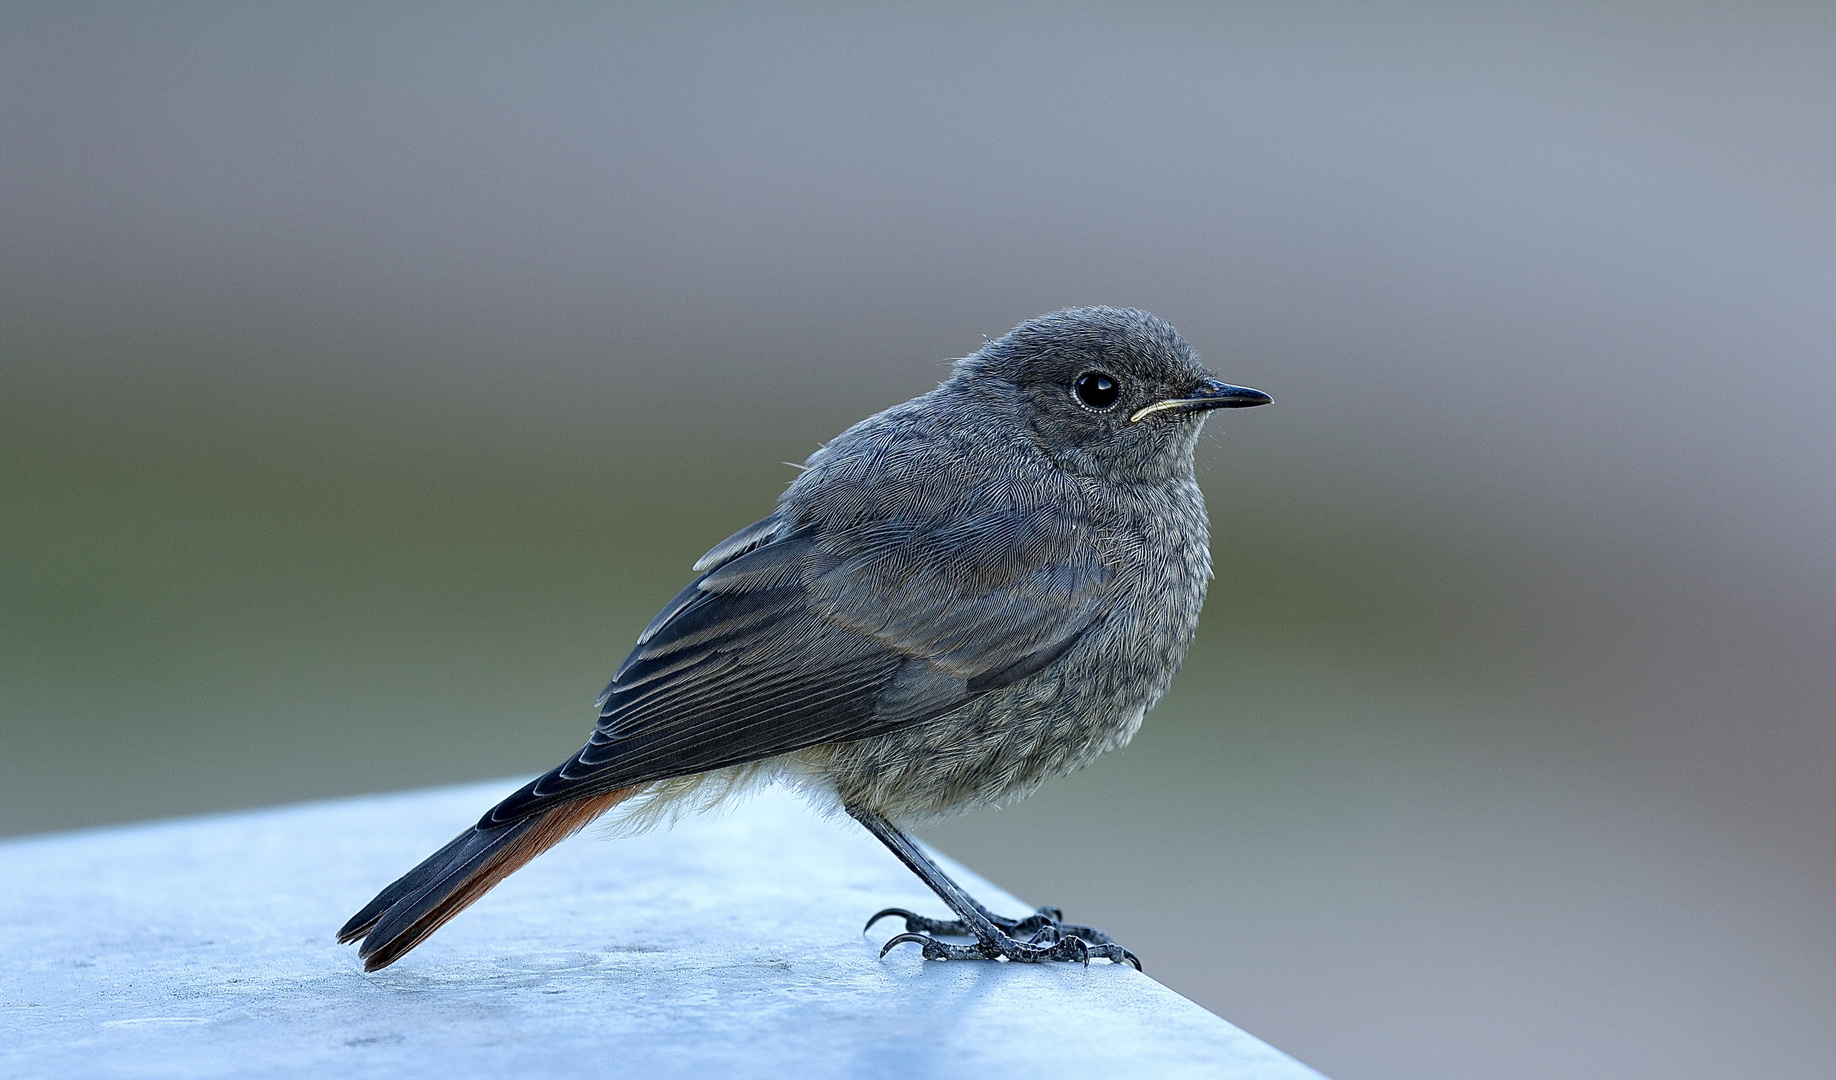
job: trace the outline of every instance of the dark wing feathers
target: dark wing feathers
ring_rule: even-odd
[[[774,539],[784,529],[781,509],[737,532],[711,549],[696,562],[692,569],[698,573],[709,571]]]
[[[1101,558],[1094,530],[1082,519],[1061,511],[993,506],[954,518],[930,530],[903,522],[871,522],[824,538],[825,545],[841,556],[816,582],[832,619],[882,640],[903,654],[919,656],[971,678],[1008,666],[1041,649],[1052,649],[1088,626],[1113,575]]]
[[[1102,561],[1094,527],[1062,509],[981,504],[967,511],[907,492],[891,491],[891,500],[833,530],[797,524],[785,508],[717,545],[696,566],[702,573],[653,620],[600,699],[601,719],[589,743],[567,762],[518,791],[485,816],[479,827],[496,828],[581,797],[670,777],[758,760],[821,743],[862,738],[945,713],[978,694],[1034,673],[1063,653],[1096,618],[1113,570]]]

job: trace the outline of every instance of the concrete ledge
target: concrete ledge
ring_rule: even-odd
[[[376,890],[454,834],[516,782],[485,784],[0,843],[0,1073],[9,1076],[339,1077],[698,1076],[1225,1077],[1292,1080],[1319,1075],[1128,967],[922,962],[914,948],[876,959],[892,921],[863,938],[859,924],[877,908],[894,903],[941,915],[944,909],[886,851],[851,823],[824,823],[790,795],[772,792],[723,817],[690,819],[670,832],[605,843],[578,837],[537,860],[390,970],[367,976],[331,933]],[[987,903],[1019,912],[1027,906],[966,872],[959,878]]]

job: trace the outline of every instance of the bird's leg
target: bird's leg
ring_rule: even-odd
[[[959,916],[956,921],[931,920],[900,909],[888,909],[877,914],[868,925],[890,913],[906,918],[907,931],[892,938],[881,949],[882,956],[901,943],[920,943],[925,959],[1006,959],[1018,962],[1074,960],[1086,963],[1093,956],[1140,967],[1139,958],[1097,930],[1060,924],[1057,908],[1044,908],[1022,920],[1008,920],[992,914],[955,883],[923,851],[916,842],[877,813],[858,807],[848,807],[848,812],[886,846]],[[975,945],[960,945],[943,942],[932,935],[940,933],[975,937]],[[1021,940],[1017,935],[1031,933],[1029,939]]]
[[[1010,936],[1027,936],[1039,940],[1042,931],[1051,931],[1046,937],[1069,935],[1077,937],[1089,944],[1113,944],[1113,940],[1101,930],[1092,927],[1064,923],[1062,910],[1054,906],[1042,906],[1026,917],[1015,919],[997,915],[955,886],[957,893],[985,919]],[[896,916],[903,919],[908,932],[957,936],[976,936],[975,931],[963,919],[947,920],[934,919],[900,908],[885,908],[873,915],[863,929],[869,929],[882,918]],[[918,850],[919,855],[936,875],[954,886],[954,882]],[[945,895],[924,873],[912,867],[941,896]],[[873,825],[868,827],[891,846]]]

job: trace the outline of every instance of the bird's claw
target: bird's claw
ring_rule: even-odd
[[[1056,907],[1046,906],[1019,920],[988,916],[997,933],[987,938],[963,920],[937,920],[900,908],[884,908],[868,921],[863,933],[884,917],[893,916],[903,919],[906,930],[886,942],[879,953],[882,958],[901,943],[918,943],[926,960],[977,959],[1006,959],[1013,962],[1075,961],[1087,965],[1092,957],[1133,965],[1138,971],[1142,968],[1138,958],[1098,929],[1063,923],[1063,912]],[[970,944],[956,944],[938,940],[937,935],[971,937],[979,939]]]
[[[1055,906],[1047,905],[1039,908],[1029,916],[1016,920],[990,915],[990,921],[1003,932],[1014,936],[1031,935],[1036,941],[1039,934],[1048,931],[1077,936],[1092,944],[1107,944],[1112,940],[1101,931],[1094,928],[1063,923],[1063,911]],[[975,931],[961,920],[939,920],[920,915],[903,908],[889,907],[872,916],[863,928],[863,934],[883,918],[895,916],[904,920],[906,932],[953,936],[975,936]]]
[[[1020,963],[1071,961],[1087,966],[1093,957],[1132,965],[1139,971],[1141,967],[1140,961],[1132,952],[1112,942],[1093,943],[1077,936],[1066,934],[1044,941],[1037,939],[1024,942],[1000,933],[994,940],[962,944],[947,943],[925,933],[908,932],[897,935],[885,943],[880,952],[882,958],[899,945],[907,943],[919,944],[925,960],[1004,960]]]
[[[918,924],[932,923],[937,921],[927,919],[908,910],[895,907],[888,907],[871,916],[863,928],[863,934],[870,930],[878,921],[889,916],[898,916],[905,920],[907,931],[916,931],[921,928]]]
[[[1097,939],[1110,940],[1102,931],[1084,926],[1071,926],[1062,921],[1066,913],[1048,904],[1025,918],[1007,918],[991,915],[987,918],[1005,934],[1036,933],[1042,929],[1055,928],[1088,940]],[[860,930],[864,934],[883,918],[895,915],[905,920],[905,929],[911,933],[943,933],[952,937],[975,937],[975,931],[959,918],[930,918],[900,907],[882,907]]]
[[[940,941],[926,934],[908,932],[897,935],[885,943],[878,954],[882,959],[899,944],[914,943],[921,945],[923,957],[927,960],[946,960],[956,958],[985,958],[977,946],[954,945]]]

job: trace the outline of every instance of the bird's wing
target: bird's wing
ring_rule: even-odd
[[[696,565],[704,571],[652,620],[600,699],[601,717],[589,742],[572,758],[508,798],[482,820],[481,827],[511,822],[570,800],[635,784],[758,760],[817,744],[862,738],[946,713],[982,692],[1016,681],[1050,664],[1098,615],[1113,572],[1092,527],[1074,514],[993,504],[975,512],[880,517],[833,529],[797,525],[784,510],[734,535]]]

